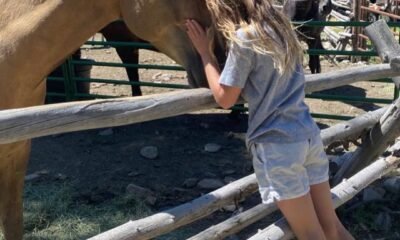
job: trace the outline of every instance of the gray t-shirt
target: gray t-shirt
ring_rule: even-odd
[[[249,114],[247,137],[247,146],[253,142],[295,142],[302,141],[311,137],[320,132],[318,127],[310,115],[308,107],[304,102],[305,93],[304,88],[305,80],[302,66],[298,64],[294,73],[288,78],[284,79],[275,68],[272,57],[265,54],[260,54],[245,46],[247,41],[245,32],[238,29],[237,34],[240,39],[244,41],[243,47],[235,43],[231,45],[226,64],[221,74],[220,83],[224,85],[242,88],[242,97],[248,102]]]

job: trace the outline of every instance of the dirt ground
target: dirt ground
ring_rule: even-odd
[[[250,158],[245,146],[244,139],[247,123],[246,115],[231,116],[228,111],[215,109],[192,113],[177,117],[109,129],[103,129],[64,134],[40,138],[33,141],[33,148],[28,173],[30,174],[44,170],[48,176],[35,184],[39,184],[56,179],[71,185],[75,191],[75,201],[98,206],[118,196],[126,194],[126,187],[131,183],[152,191],[156,198],[156,202],[148,207],[154,212],[173,207],[205,194],[212,190],[187,185],[188,180],[199,181],[205,179],[214,179],[226,183],[253,173]],[[316,100],[307,100],[313,113],[329,113],[353,116],[378,107],[372,104],[354,104]],[[369,82],[356,84],[339,89],[346,94],[384,98],[393,98],[393,85]],[[152,70],[140,70],[141,79],[149,82],[186,83],[186,76],[185,72]],[[92,83],[90,92],[98,94],[120,96],[130,96],[130,88],[126,86],[116,86],[112,84]],[[88,48],[82,52],[85,57],[99,61],[120,62],[113,49],[94,49]],[[117,79],[128,79],[123,69],[94,67],[91,74],[92,78]],[[228,211],[220,211],[214,215],[190,227],[189,233],[197,232],[235,213]],[[142,49],[139,62],[147,64],[175,64],[168,57]],[[326,60],[323,63],[323,71],[327,72],[348,67],[351,64],[347,62],[334,64]],[[237,235],[237,239],[244,239],[277,217],[271,217],[264,222]],[[141,149],[150,146],[156,147],[159,155],[154,159],[147,159],[140,154]],[[142,87],[145,95],[172,90]],[[221,148],[215,152],[207,152],[204,147],[208,144],[215,144]],[[259,201],[257,194],[241,206],[245,208]],[[324,126],[332,125],[337,121],[316,119]],[[183,239],[190,235],[183,235],[179,237],[169,237],[163,239]],[[352,219],[348,218],[347,223],[353,224]]]

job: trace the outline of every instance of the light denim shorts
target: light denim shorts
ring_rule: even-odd
[[[267,204],[272,202],[296,198],[304,195],[308,193],[310,189],[310,185],[318,184],[329,180],[328,170],[329,172],[329,165],[327,157],[324,151],[320,135],[318,134],[313,137],[304,141],[291,143],[273,143],[269,142],[261,143],[254,143],[250,145],[250,149],[253,156],[253,165],[259,186],[259,190],[263,203]]]

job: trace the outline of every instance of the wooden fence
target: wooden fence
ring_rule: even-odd
[[[0,111],[0,144],[53,134],[89,129],[122,125],[179,115],[187,112],[214,107],[215,103],[209,89],[195,89],[136,98],[126,98],[67,103]],[[332,190],[335,208],[346,202],[365,187],[397,166],[400,162],[396,153],[400,150],[399,144],[394,145],[390,150],[393,154],[386,158],[375,161],[400,134],[400,99],[389,106],[342,123],[322,131],[322,136],[325,147],[337,142],[352,141],[362,138],[363,142],[356,150],[340,157],[346,159],[345,163],[335,175],[332,181],[335,186]],[[192,201],[169,210],[135,221],[131,221],[92,238],[93,240],[108,239],[150,239],[178,228],[211,214],[225,205],[234,203],[257,191],[257,184],[254,174],[236,181]],[[386,63],[377,65],[352,68],[336,72],[307,76],[306,91],[312,92],[375,78],[400,76],[400,47],[395,41],[385,22],[379,21],[367,27],[366,32],[374,43],[379,54]],[[241,230],[276,210],[275,204],[266,205],[260,204],[198,234],[189,239],[222,239]],[[290,239],[293,235],[285,220],[281,219],[249,239]],[[342,183],[343,178],[350,178]]]

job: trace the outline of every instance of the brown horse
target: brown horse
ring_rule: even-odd
[[[286,15],[293,21],[325,21],[327,17],[330,13],[332,9],[332,4],[331,0],[286,0],[283,8]],[[298,29],[300,39],[307,43],[309,49],[323,49],[321,41],[321,33],[324,27],[316,27],[302,26]],[[320,73],[321,69],[319,55],[309,55],[309,67],[312,73]]]
[[[193,1],[181,0],[33,0],[0,0],[0,110],[24,107],[43,104],[45,93],[45,77],[64,59],[83,44],[90,37],[112,21],[122,18],[135,35],[152,43],[156,48],[165,53],[187,69],[191,86],[206,86],[202,64],[185,31],[184,20],[190,18],[198,20],[205,26],[210,26],[210,17],[203,0]],[[0,225],[7,240],[22,240],[22,194],[26,169],[30,151],[30,140],[15,143],[0,145]]]
[[[312,20],[321,21],[325,21],[327,16],[332,11],[332,5],[331,0],[287,0],[284,5],[284,11],[288,16],[291,19],[295,21],[307,21]],[[116,21],[109,24],[100,31],[108,41],[135,42],[146,42],[135,35],[131,32],[123,21]],[[308,44],[309,49],[323,49],[321,42],[321,33],[324,27],[300,27],[299,30],[301,32],[300,37],[303,40]],[[136,47],[128,46],[121,47],[116,47],[116,51],[123,63],[132,64],[138,64],[139,56],[139,52]],[[320,73],[321,71],[320,60],[318,55],[310,55],[309,60],[309,66],[312,73]],[[130,82],[135,83],[139,82],[138,68],[125,68]],[[140,96],[142,93],[139,85],[132,85],[131,89],[133,96]],[[224,56],[224,53],[219,52],[218,56]]]
[[[332,5],[331,0],[287,0],[284,4],[284,12],[291,19],[295,21],[310,21],[308,20],[324,21],[332,9]],[[103,34],[107,41],[126,42],[146,42],[131,32],[123,21],[118,20],[109,24],[99,31]],[[308,44],[309,49],[323,49],[320,35],[324,27],[299,27],[300,38]],[[138,64],[139,58],[139,52],[138,48],[131,46],[119,46],[115,48],[122,62],[126,64]],[[320,73],[321,71],[320,60],[318,55],[310,55],[309,60],[309,66],[312,73]],[[131,83],[138,83],[139,79],[138,68],[125,68],[128,78]],[[131,86],[132,96],[141,96],[142,94],[140,86],[136,84]],[[54,83],[50,86],[48,82],[48,89],[55,85],[60,86],[60,83]],[[218,54],[219,55],[224,56],[223,52]],[[62,85],[60,91],[64,90]]]

